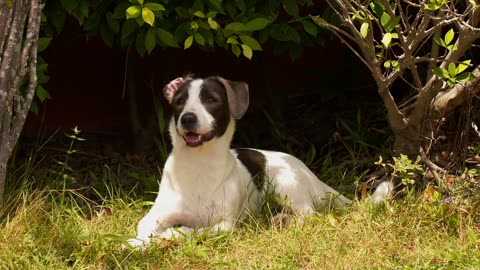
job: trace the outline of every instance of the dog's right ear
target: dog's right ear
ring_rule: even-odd
[[[249,89],[247,84],[243,82],[236,82],[225,79],[221,77],[217,77],[217,80],[221,82],[224,86],[227,92],[227,95],[230,112],[234,119],[241,119],[246,112],[248,108],[249,104]]]
[[[166,85],[163,91],[164,91],[164,95],[170,105],[171,104],[174,96],[175,94],[186,81],[191,80],[191,78],[189,77],[180,77],[173,80]]]

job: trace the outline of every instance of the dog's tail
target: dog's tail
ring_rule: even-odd
[[[392,181],[383,181],[378,185],[373,193],[370,197],[373,203],[377,204],[382,202],[393,195],[395,187]]]

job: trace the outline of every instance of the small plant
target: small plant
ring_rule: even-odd
[[[401,183],[406,187],[406,191],[409,192],[416,182],[416,178],[417,179],[424,176],[425,172],[421,164],[421,158],[418,156],[414,162],[405,155],[401,155],[398,157],[393,157],[394,163],[384,162],[382,157],[380,156],[379,160],[374,164],[384,167],[387,171],[391,171],[391,175],[392,179],[401,179]]]
[[[79,136],[81,132],[77,127],[72,128],[73,134],[65,134],[65,136],[71,139],[68,149],[67,148],[65,158],[63,161],[59,161],[55,162],[59,165],[59,168],[51,172],[56,176],[55,180],[60,180],[64,188],[70,184],[75,183],[76,179],[71,174],[75,171],[70,167],[69,163],[73,156],[77,152],[74,148],[75,143],[78,142],[84,141],[86,140],[80,137]]]

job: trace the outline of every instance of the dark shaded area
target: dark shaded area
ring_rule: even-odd
[[[342,46],[336,40],[328,41],[324,48],[307,48],[300,59],[293,61],[286,55],[274,55],[272,48],[267,45],[264,52],[255,54],[252,61],[245,58],[236,58],[231,52],[220,49],[216,53],[203,52],[197,49],[158,49],[150,56],[142,58],[135,54],[132,67],[126,65],[125,56],[122,52],[110,49],[97,37],[82,37],[80,29],[70,29],[54,40],[44,56],[49,64],[48,72],[52,77],[45,87],[53,98],[42,104],[39,115],[30,114],[24,133],[28,136],[35,136],[38,132],[67,131],[76,125],[87,134],[97,134],[101,137],[115,137],[126,142],[122,147],[130,145],[131,135],[125,79],[126,68],[134,70],[137,104],[142,122],[154,117],[155,109],[153,99],[159,96],[164,85],[173,78],[190,73],[202,77],[210,75],[219,75],[232,80],[246,81],[249,85],[251,104],[246,117],[239,124],[240,130],[247,125],[261,140],[258,144],[267,145],[273,128],[265,115],[266,111],[274,121],[277,128],[289,136],[305,138],[315,144],[325,143],[334,132],[337,119],[355,117],[357,108],[377,118],[379,100],[374,84],[367,70]]]

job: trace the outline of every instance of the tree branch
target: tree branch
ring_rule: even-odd
[[[472,72],[477,78],[464,84],[456,84],[453,88],[440,92],[437,96],[433,104],[433,108],[437,111],[442,113],[442,114],[450,112],[454,109],[462,104],[472,95],[476,93],[480,92],[480,67],[478,67]]]

